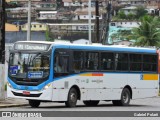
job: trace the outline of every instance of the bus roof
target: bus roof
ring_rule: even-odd
[[[142,53],[156,53],[157,50],[155,48],[151,48],[137,47],[120,46],[116,45],[117,46],[113,45],[103,45],[95,44],[91,45],[81,44],[75,44],[64,42],[56,42],[40,41],[19,41],[15,43],[34,43],[49,44],[53,46],[56,46],[56,48],[63,48],[63,47],[72,49],[87,50],[96,50],[103,51],[108,50],[106,51],[122,52],[127,52]]]

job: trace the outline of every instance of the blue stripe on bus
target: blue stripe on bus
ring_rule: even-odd
[[[30,86],[18,85],[13,82],[9,77],[8,80],[8,81],[14,89],[23,90],[33,91],[37,91],[42,90],[45,86],[46,85],[53,81],[57,81],[63,79],[75,76],[78,76],[82,74],[98,73],[109,74],[141,74],[139,75],[143,74],[147,74],[145,73],[150,74],[157,74],[159,73],[151,72],[142,72],[144,73],[140,72],[84,72],[82,73],[74,74],[66,76],[59,77],[54,79],[49,79],[46,81],[37,86]]]
[[[133,48],[127,47],[129,48],[123,47],[118,47],[106,46],[108,47],[101,46],[103,47],[99,46],[79,46],[73,45],[75,46],[67,45],[56,45],[53,47],[60,48],[66,48],[75,49],[79,50],[77,49],[82,50],[96,50],[103,51],[104,50],[116,52],[127,52],[142,53],[156,53],[156,50],[154,49],[140,48]]]
[[[42,90],[45,86],[51,82],[52,81],[48,80],[44,82],[37,86],[28,86],[22,85],[18,85],[15,83],[9,78],[8,77],[8,81],[14,89],[21,90],[35,91],[37,91]]]

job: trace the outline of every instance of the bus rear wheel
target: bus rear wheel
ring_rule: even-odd
[[[128,88],[124,88],[121,95],[121,100],[115,100],[111,101],[113,102],[113,105],[118,106],[128,106],[130,102],[131,96],[131,94]]]
[[[75,88],[71,88],[68,94],[68,99],[65,103],[66,106],[69,107],[76,107],[77,100],[78,98],[78,94],[76,89]]]
[[[83,101],[83,103],[87,106],[97,106],[99,102],[100,101]]]
[[[39,107],[40,103],[40,101],[36,100],[27,100],[29,101],[29,105],[34,108],[35,108]]]

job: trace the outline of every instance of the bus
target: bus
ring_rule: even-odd
[[[52,42],[28,41],[21,41],[14,43],[13,50],[10,51],[10,57],[8,63],[8,84],[7,93],[8,97],[17,98],[23,98],[28,100],[31,107],[39,107],[41,102],[56,102],[65,103],[66,106],[71,107],[75,107],[79,99],[87,106],[96,106],[101,101],[112,101],[113,105],[118,106],[128,106],[131,99],[154,97],[158,96],[159,88],[158,61],[158,54],[156,49],[145,48],[131,47],[126,47],[99,45],[94,45],[64,44]]]

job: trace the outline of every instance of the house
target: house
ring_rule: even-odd
[[[83,8],[81,9],[79,8],[74,11],[75,17],[74,15],[73,20],[88,20],[89,19],[88,8]],[[97,19],[96,18],[96,15],[95,8],[92,7],[91,10],[91,15],[92,13],[91,18],[93,20]],[[101,21],[102,17],[102,12],[103,12],[102,8],[99,8],[99,18]]]
[[[5,31],[8,32],[18,32],[19,30],[19,26],[7,23],[5,23]]]
[[[136,14],[136,11],[137,7],[133,6],[129,6],[131,7],[126,7],[121,9],[120,11],[122,11],[126,14],[124,15],[132,14]]]
[[[57,11],[39,11],[39,15],[38,15],[37,19],[40,20],[53,19],[51,20],[56,19],[57,19]]]
[[[46,24],[44,24],[36,22],[32,22],[31,25],[31,31],[46,31],[47,27]],[[23,25],[21,25],[21,30],[23,31],[27,31],[28,27],[28,23],[27,23]]]
[[[28,7],[18,7],[16,8],[10,8],[6,9],[6,13],[8,20],[13,19],[17,20],[22,19],[26,19],[28,16]],[[36,12],[33,8],[31,11],[32,12],[31,17],[34,18],[36,17]]]
[[[146,1],[148,0],[116,0],[119,5],[125,5],[138,6],[145,6],[146,5]]]
[[[124,28],[122,27],[126,28],[130,28],[139,27],[140,23],[141,22],[136,21],[132,21],[122,20],[120,21],[114,21],[110,22],[110,26],[114,26],[118,28]]]
[[[64,6],[65,7],[88,7],[88,1],[90,0],[63,0]],[[94,7],[95,5],[95,1],[97,0],[91,0],[91,6]],[[98,0],[99,2],[100,7],[102,4],[102,2],[106,2],[103,0]]]
[[[119,45],[130,46],[134,44],[132,43],[134,42],[125,40],[121,41],[122,40],[114,42],[112,43],[115,45]]]

